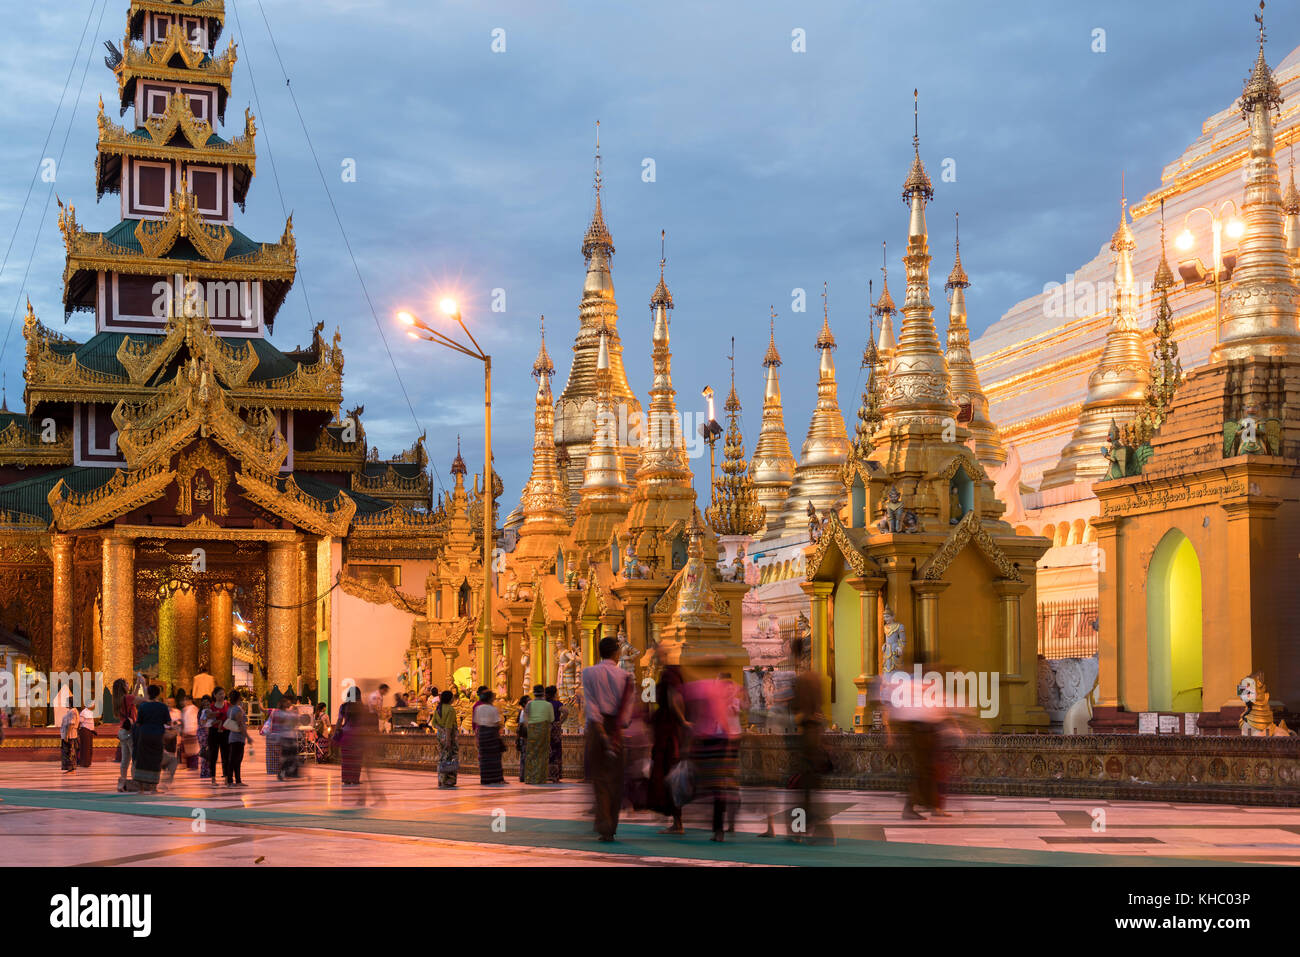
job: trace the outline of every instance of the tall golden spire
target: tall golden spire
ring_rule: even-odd
[[[768,525],[778,524],[793,478],[796,463],[792,454],[785,427],[778,369],[782,362],[774,337],[775,309],[771,308],[769,345],[763,362],[766,372],[765,390],[761,428],[750,465],[749,473],[754,484],[757,501],[765,509]]]
[[[873,296],[872,284],[869,280],[868,313],[869,325],[866,343],[860,368],[867,372],[850,458],[854,460],[866,460],[870,455],[874,447],[873,437],[883,418],[881,411],[884,378],[881,358],[875,338],[874,319],[877,309]]]
[[[734,371],[734,336],[729,357],[731,365],[731,388],[724,407],[727,414],[727,426],[721,475],[713,481],[712,503],[705,513],[709,524],[718,535],[753,535],[763,526],[766,518],[766,510],[758,501],[753,483],[748,474],[743,437],[739,425],[740,402],[736,393]]]
[[[649,303],[651,311],[653,375],[641,463],[635,475],[637,484],[691,487],[692,475],[683,450],[683,438],[671,375],[670,317],[673,301],[664,277],[666,232],[661,231],[660,277]]]
[[[960,260],[959,214],[955,213],[955,261],[945,285],[950,304],[946,349],[946,360],[950,378],[950,391],[959,408],[959,416],[964,419],[974,441],[974,451],[979,462],[987,468],[995,468],[1005,463],[1007,456],[996,426],[989,418],[988,401],[983,391],[976,366],[971,353],[965,294],[970,282]],[[969,404],[969,419],[964,410]]]
[[[896,343],[893,328],[893,318],[897,311],[896,305],[888,290],[887,277],[887,244],[882,240],[882,292],[880,297],[873,305],[874,313],[880,317],[881,325],[877,347],[880,363],[885,373],[881,378],[882,384],[887,377]]]
[[[1264,56],[1263,2],[1259,16],[1259,51],[1253,71],[1245,82],[1240,108],[1250,130],[1242,217],[1245,223],[1230,287],[1224,295],[1218,345],[1211,351],[1211,361],[1257,356],[1300,356],[1300,293],[1286,249],[1283,203],[1274,151],[1274,113],[1279,112],[1283,97]]]
[[[929,270],[928,235],[925,217],[926,203],[933,198],[933,188],[919,157],[919,133],[913,132],[914,160],[903,189],[903,199],[911,209],[907,252],[903,258],[907,276],[907,288],[903,309],[903,320],[893,357],[885,399],[885,427],[889,429],[914,423],[938,431],[942,419],[953,417],[955,410],[949,389],[949,374],[934,323],[929,291]]]
[[[554,439],[554,411],[550,379],[554,372],[554,365],[547,352],[545,344],[544,315],[540,321],[541,329],[539,352],[532,368],[532,374],[538,382],[535,405],[534,437],[532,471],[521,499],[524,520],[519,531],[520,539],[543,534],[562,535],[567,532],[566,509],[568,505],[567,494],[556,466],[556,449]]]
[[[848,459],[851,447],[838,401],[834,360],[832,354],[836,344],[829,325],[828,292],[824,282],[823,297],[823,323],[815,345],[821,354],[819,366],[818,396],[785,507],[781,513],[779,528],[769,525],[768,536],[803,530],[806,526],[806,508],[810,501],[818,511],[837,510],[844,496],[841,468]]]
[[[604,218],[599,128],[597,123],[594,182],[595,199],[593,213],[581,247],[586,265],[586,275],[580,307],[580,327],[574,343],[573,358],[567,382],[556,404],[555,436],[557,445],[570,453],[574,479],[581,476],[594,428],[591,411],[597,399],[597,361],[602,329],[607,330],[611,396],[614,406],[623,410],[627,421],[634,422],[641,416],[641,405],[629,385],[623,363],[621,341],[617,331],[618,311],[611,271],[614,245]],[[636,448],[628,447],[621,450],[629,466],[635,466],[638,454]]]
[[[1122,188],[1120,221],[1109,246],[1113,253],[1115,297],[1112,305],[1111,320],[1102,354],[1088,381],[1088,392],[1073,436],[1062,452],[1056,465],[1045,473],[1040,487],[1046,489],[1081,481],[1094,482],[1107,472],[1108,463],[1103,454],[1111,427],[1131,421],[1144,408],[1144,398],[1150,375],[1137,313],[1138,294],[1133,267],[1133,254],[1136,244],[1126,210],[1126,196]],[[1167,289],[1172,280],[1162,249],[1161,287]]]
[[[613,403],[611,361],[608,330],[602,326],[599,335],[597,368],[598,384],[598,399],[594,433],[584,467],[584,477],[579,501],[590,499],[625,499],[627,492],[624,465],[618,441],[618,417]]]
[[[1289,147],[1289,178],[1287,188],[1283,195],[1283,207],[1286,217],[1284,234],[1285,238],[1285,246],[1300,279],[1300,190],[1297,190],[1294,171],[1294,136]]]

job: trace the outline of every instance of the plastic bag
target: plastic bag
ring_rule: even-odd
[[[692,762],[688,760],[682,760],[675,765],[666,776],[665,781],[670,798],[675,806],[680,808],[688,804],[694,799],[696,788],[696,774]]]

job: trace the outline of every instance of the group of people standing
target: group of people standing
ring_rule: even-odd
[[[536,784],[559,783],[562,767],[562,725],[565,713],[556,686],[534,685],[533,695],[521,697],[515,745],[519,755],[519,779],[521,783]],[[496,694],[486,687],[477,688],[476,701],[471,710],[471,725],[477,746],[480,781],[482,785],[499,786],[506,784],[502,758],[507,746],[502,734],[502,714],[495,704]],[[430,721],[438,742],[438,788],[457,787],[459,767],[459,717],[455,707],[455,693],[448,689],[439,694]]]
[[[157,685],[147,685],[143,700],[128,689],[125,679],[117,679],[112,688],[114,712],[119,719],[117,760],[119,764],[118,791],[161,791],[170,786],[178,766],[183,760],[191,769],[197,763],[200,709],[183,690],[178,690],[168,699],[162,699],[162,689]]]

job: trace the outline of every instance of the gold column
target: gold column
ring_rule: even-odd
[[[209,629],[209,670],[218,686],[229,689],[233,681],[233,614],[232,585],[221,583],[213,586],[210,594]]]
[[[157,682],[167,697],[175,686],[179,668],[180,653],[179,649],[175,593],[168,587],[160,591],[157,606],[158,669]]]
[[[858,694],[858,700],[854,714],[854,731],[860,733],[869,729],[873,723],[871,716],[870,687],[879,673],[881,642],[880,624],[881,620],[880,596],[887,580],[882,576],[865,576],[849,580],[849,584],[859,592],[862,672],[854,681]]]
[[[822,581],[804,582],[801,587],[811,598],[812,622],[812,670],[819,676],[823,692],[823,715],[829,720],[832,708],[829,668],[830,624],[830,596],[834,588],[834,583]]]
[[[1005,580],[998,580],[993,582],[994,590],[1000,599],[1003,660],[1003,680],[1022,681],[1025,675],[1024,657],[1022,645],[1020,597],[1028,587],[1028,583]],[[1036,647],[1034,658],[1036,661]]]
[[[302,685],[316,680],[316,622],[317,602],[313,600],[316,593],[315,588],[314,562],[316,551],[314,544],[303,541],[298,546],[298,567],[299,571],[298,590],[300,606],[298,613],[299,621],[299,674],[303,677]],[[295,687],[296,692],[303,694],[305,687]]]
[[[531,658],[532,684],[540,684],[544,686],[553,682],[549,681],[545,631],[544,625],[532,633]],[[524,689],[524,693],[531,694],[531,687]]]
[[[1099,668],[1098,707],[1119,708],[1123,700],[1121,679],[1123,672],[1120,655],[1122,640],[1119,611],[1123,568],[1119,549],[1120,517],[1103,515],[1092,519],[1091,523],[1097,534],[1098,558],[1101,564],[1098,579],[1099,605]]]
[[[198,619],[197,596],[193,585],[178,588],[172,595],[175,607],[178,653],[178,663],[176,679],[177,686],[188,691],[192,689],[193,680],[198,671]]]
[[[130,683],[134,664],[134,541],[111,534],[103,537],[102,554],[102,642],[103,646],[102,669],[106,686],[110,686],[119,677]]]
[[[940,654],[938,598],[949,587],[950,583],[941,581],[913,581],[911,587],[919,599],[918,624],[919,632],[917,646],[924,654],[928,663],[932,663],[938,660]]]
[[[446,690],[453,689],[454,685],[453,675],[456,669],[457,650],[455,646],[450,646],[444,645],[441,648],[445,661],[446,679],[440,690]]]
[[[268,544],[267,567],[268,594],[267,625],[267,682],[269,687],[285,692],[296,680],[298,655],[298,575],[298,541],[274,541]]]
[[[73,609],[74,605],[73,582],[73,538],[64,534],[51,534],[53,573],[52,658],[52,670],[58,672],[70,672],[73,668]]]

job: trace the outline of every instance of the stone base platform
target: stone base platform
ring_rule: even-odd
[[[1300,737],[1276,738],[1139,736],[1135,735],[1014,735],[978,734],[956,739],[946,751],[951,793],[1036,797],[1168,801],[1267,806],[1300,807]],[[823,779],[826,788],[903,791],[910,773],[911,759],[903,742],[891,745],[884,734],[826,734],[825,739],[833,768]],[[798,737],[792,735],[745,734],[739,751],[741,784],[781,788],[790,780],[797,762]],[[383,741],[383,763],[391,767],[436,771],[438,749],[433,735],[385,735]],[[580,780],[583,776],[583,736],[564,735],[564,778]],[[472,736],[460,737],[460,774],[477,774],[477,748]],[[518,780],[518,753],[509,734],[503,762],[507,779]]]
[[[0,744],[0,761],[19,761],[48,760],[56,763],[60,758],[60,734],[58,728],[4,728],[4,740]],[[117,745],[118,724],[97,726],[95,730],[94,754],[97,761],[111,760]]]

